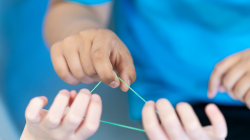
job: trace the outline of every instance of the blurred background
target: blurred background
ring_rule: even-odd
[[[59,78],[54,71],[51,63],[49,51],[44,42],[43,43],[42,30],[43,20],[48,3],[48,0],[0,0],[0,140],[14,140],[19,139],[25,124],[24,114],[26,107],[31,99],[36,96],[47,96],[49,100],[49,104],[45,107],[48,109],[58,91],[62,89],[75,90],[79,91],[82,88],[92,89],[95,85],[89,85],[81,84],[77,86],[68,85]],[[101,95],[103,102],[103,109],[102,120],[118,123],[139,128],[142,128],[141,123],[131,121],[128,114],[128,105],[127,94],[122,92],[120,89],[113,89],[103,84],[100,85],[95,92]],[[101,124],[99,129],[96,134],[88,139],[93,140],[101,139],[106,140],[125,140],[129,139],[132,140],[147,139],[144,133],[117,127],[106,124]]]

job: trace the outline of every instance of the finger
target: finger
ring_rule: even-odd
[[[235,85],[233,89],[233,93],[234,93],[236,98],[242,101],[244,101],[243,98],[244,96],[247,92],[250,87],[250,81],[249,83],[250,79],[250,75],[248,72],[247,74],[240,78],[240,80],[238,80],[238,81]]]
[[[71,84],[75,85],[80,83],[71,73],[69,70],[68,66],[64,57],[61,51],[61,43],[58,43],[56,44],[51,47],[51,58],[53,65],[54,68],[59,77],[66,82],[70,84]]]
[[[171,140],[174,139],[172,140],[178,139],[183,140],[187,140],[188,138],[184,131],[178,118],[175,112],[175,110],[169,101],[165,99],[159,99],[156,104],[156,108],[157,108],[159,112],[159,116],[161,121],[161,123],[167,134]]]
[[[235,67],[230,69],[227,73],[223,79],[222,84],[223,86],[226,90],[232,97],[233,98],[235,99],[235,96],[232,90],[233,90],[233,88],[236,83],[246,72],[246,67],[243,65],[246,65],[242,63],[235,66]]]
[[[113,69],[113,67],[110,60],[111,55],[118,55],[114,53],[119,53],[117,52],[112,52],[115,47],[120,47],[118,46],[114,46],[117,44],[113,43],[112,42],[116,41],[111,39],[112,38],[109,34],[103,33],[103,36],[98,36],[94,39],[91,52],[91,58],[96,71],[101,80],[108,85],[114,88],[116,88],[118,87],[120,82],[118,78],[117,79],[117,75]]]
[[[244,101],[247,107],[250,109],[250,87],[243,98]]]
[[[79,52],[80,56],[81,64],[85,74],[92,79],[97,82],[101,80],[100,79],[96,72],[93,64],[91,58],[91,53],[92,45],[93,35],[89,32],[82,32],[80,33],[82,40],[82,47],[79,48]]]
[[[126,52],[126,54],[124,54],[119,57],[119,62],[115,65],[115,69],[116,68],[121,79],[129,86],[130,86],[130,84],[134,82],[136,78],[136,73],[132,58],[128,50],[127,50],[123,52]],[[125,92],[128,91],[129,87],[128,87],[122,82],[120,82],[120,84],[121,90]],[[125,49],[125,46],[124,47]]]
[[[221,85],[220,84],[218,91],[219,89],[219,92],[223,93],[226,92],[225,88]]]
[[[62,131],[59,131],[66,135],[70,134],[76,130],[82,121],[84,116],[85,116],[86,112],[91,96],[91,95],[90,91],[86,89],[82,89],[77,96],[72,104],[59,129]]]
[[[179,103],[178,105],[177,103],[176,109],[178,113],[183,125],[188,136],[193,140],[208,140],[209,138],[207,137],[205,132],[204,132],[202,127],[197,116],[196,115],[193,109],[189,104],[185,103]]]
[[[86,139],[94,134],[97,130],[99,126],[100,122],[101,115],[102,111],[102,104],[100,96],[96,94],[93,94],[91,97],[91,101],[88,108],[86,116],[83,122],[76,133],[77,138]]]
[[[210,104],[206,106],[205,111],[210,121],[213,128],[214,135],[214,139],[225,139],[227,135],[227,127],[225,119],[223,115],[216,105],[212,104]]]
[[[63,54],[65,58],[69,68],[72,74],[78,81],[89,84],[94,83],[94,81],[85,74],[82,67],[79,54],[79,48],[84,47],[86,46],[82,46],[81,47],[82,43],[81,39],[79,35],[75,35],[75,37],[74,39],[70,39],[74,37],[67,38],[64,40],[63,45],[64,49]]]
[[[74,90],[73,89],[70,93],[69,108],[71,106],[74,100],[77,95],[77,92]]]
[[[155,105],[153,101],[148,101],[144,106],[142,112],[142,120],[144,129],[146,133],[146,134],[150,140],[168,140],[168,138],[166,134],[163,129],[159,123],[158,119],[156,115],[155,109]]]
[[[209,125],[210,126],[204,126],[203,129],[205,133],[206,133],[209,138],[214,138],[214,131],[213,126]]]
[[[40,123],[40,122],[42,118],[41,113],[44,106],[48,103],[48,99],[46,97],[42,96],[43,97],[36,97],[32,99],[28,105],[26,110],[25,112],[25,116],[27,123],[35,124]]]
[[[70,93],[66,90],[61,90],[55,98],[55,99],[50,108],[47,115],[42,122],[45,127],[46,128],[51,129],[55,128],[59,125],[64,114],[64,112],[69,102],[70,97]]]
[[[209,98],[213,98],[215,96],[219,86],[221,84],[223,76],[226,72],[238,62],[241,58],[239,54],[236,54],[232,55],[226,58],[217,64],[216,65],[212,73],[211,74],[209,81],[208,92],[208,96]]]

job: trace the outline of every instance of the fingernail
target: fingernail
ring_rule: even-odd
[[[154,104],[154,101],[150,101],[152,100],[146,102],[147,105]]]
[[[70,96],[70,94],[68,90],[64,89],[59,92],[68,96]]]
[[[91,94],[89,90],[87,89],[82,89],[78,92],[81,93]]]
[[[93,94],[92,97],[92,99],[96,101],[100,101],[101,100],[100,96],[99,96],[95,94]]]
[[[128,86],[132,85],[131,84],[131,81],[129,79],[128,81]]]
[[[113,88],[116,88],[120,85],[115,81],[112,82],[108,85]]]

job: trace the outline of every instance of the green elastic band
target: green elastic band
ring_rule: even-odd
[[[146,131],[142,129],[141,129],[128,126],[114,123],[101,120],[100,121],[100,122],[108,124],[117,126],[125,128],[139,131],[144,132]],[[144,99],[137,93],[129,86],[119,77],[117,76],[120,81],[122,82],[132,91],[142,100],[146,103],[146,100]],[[101,80],[91,91],[91,94],[102,82]],[[159,112],[157,111],[156,111],[157,113]]]
[[[141,129],[128,126],[114,123],[101,120],[100,121],[100,122],[108,124],[117,126],[125,128],[134,130],[138,131],[145,132],[145,130]]]

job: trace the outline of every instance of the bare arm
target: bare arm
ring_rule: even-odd
[[[75,84],[84,83],[89,84],[101,81],[114,88],[120,86],[123,91],[127,91],[129,89],[125,84],[121,83],[117,77],[116,70],[121,78],[129,85],[135,81],[136,77],[135,69],[131,55],[125,44],[123,43],[115,33],[105,28],[107,25],[109,20],[112,2],[109,2],[93,6],[88,6],[77,3],[70,2],[66,2],[62,0],[52,0],[46,19],[45,26],[45,37],[51,49],[51,59],[55,70],[61,79],[70,84],[77,85]]]
[[[112,3],[113,2],[108,2],[103,4],[92,6],[87,6],[80,4],[71,2],[67,2],[62,0],[52,0],[45,20],[45,25],[44,30],[45,34],[45,38],[50,47],[51,46],[55,43],[71,35],[79,32],[85,29],[94,28],[106,28],[108,23],[111,11]]]

